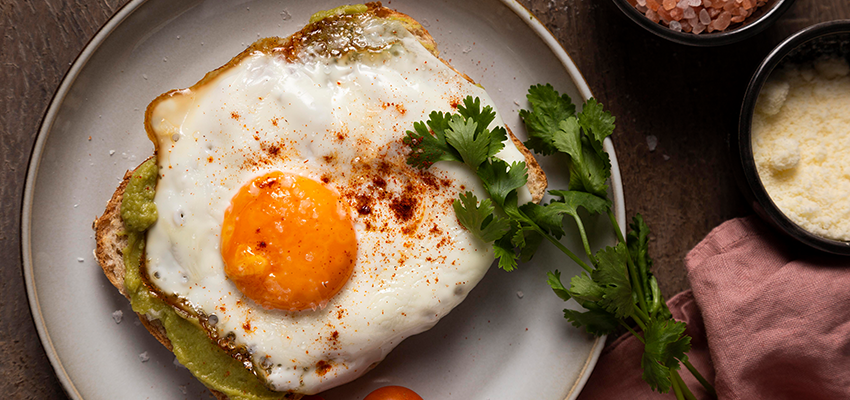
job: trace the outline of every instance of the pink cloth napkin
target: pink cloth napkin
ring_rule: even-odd
[[[687,333],[693,337],[693,347],[689,355],[691,361],[715,387],[720,399],[850,399],[850,258],[823,255],[802,247],[777,234],[755,217],[730,220],[716,228],[687,255],[685,262],[692,289],[674,296],[667,303],[674,317],[688,323]],[[607,345],[578,400],[625,398],[634,399],[672,399],[675,395],[652,392],[641,378],[640,361],[642,346],[632,335],[624,335]],[[683,366],[680,374],[698,399],[709,399],[708,395]]]

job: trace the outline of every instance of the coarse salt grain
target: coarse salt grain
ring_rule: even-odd
[[[651,152],[655,151],[657,147],[658,141],[657,137],[653,135],[648,135],[646,138],[648,148],[650,152]]]
[[[711,23],[711,18],[708,11],[706,9],[702,9],[699,13],[700,24],[707,25]]]
[[[681,32],[682,30],[682,26],[680,22],[676,21],[671,21],[669,25],[669,28],[674,31]]]

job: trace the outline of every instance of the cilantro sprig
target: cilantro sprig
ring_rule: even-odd
[[[564,309],[564,318],[593,335],[605,335],[624,327],[645,345],[641,361],[642,377],[654,390],[665,393],[673,389],[677,399],[695,399],[678,372],[682,363],[710,393],[716,395],[713,388],[688,361],[691,338],[685,333],[686,325],[672,318],[650,269],[652,262],[648,254],[649,229],[640,214],[634,217],[628,233],[624,236],[617,221],[607,192],[611,169],[610,159],[603,147],[604,140],[614,132],[615,118],[594,99],[586,100],[579,113],[568,95],[560,94],[549,84],[531,86],[527,96],[531,109],[519,111],[530,136],[525,146],[542,155],[565,154],[569,159],[570,182],[568,190],[549,190],[552,200],[545,204],[518,204],[518,189],[527,184],[528,172],[524,162],[507,163],[495,156],[503,149],[508,132],[502,127],[489,127],[496,115],[490,106],[481,107],[480,99],[467,97],[454,114],[435,111],[430,114],[428,121],[418,122],[403,140],[411,149],[407,162],[414,167],[425,169],[438,162],[459,162],[467,165],[480,179],[489,197],[480,200],[473,192],[462,193],[453,205],[459,222],[482,242],[492,244],[500,269],[513,271],[520,261],[529,261],[544,240],[551,243],[584,269],[564,286],[559,270],[547,272],[547,282],[557,296],[566,301],[573,299],[587,311]],[[588,215],[606,215],[619,242],[615,245],[592,252],[582,220]],[[564,224],[567,218],[576,224],[588,263],[559,242],[565,234]]]

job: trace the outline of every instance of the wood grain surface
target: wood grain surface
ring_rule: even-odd
[[[689,287],[682,260],[687,252],[716,225],[728,219],[753,213],[735,186],[726,149],[727,136],[734,133],[745,86],[758,64],[776,44],[797,30],[821,21],[850,18],[850,4],[845,0],[800,0],[770,29],[741,43],[717,48],[695,48],[674,44],[655,37],[625,18],[608,0],[521,0],[556,36],[582,72],[595,96],[618,117],[614,140],[623,177],[627,214],[642,213],[653,231],[650,249],[661,288],[668,297]],[[20,216],[24,181],[31,150],[46,109],[71,64],[95,33],[128,0],[0,0],[2,40],[0,47],[0,172],[0,323],[0,394],[9,399],[49,399],[66,397],[40,344],[29,309],[22,276],[20,240]],[[647,140],[658,141],[652,150]]]

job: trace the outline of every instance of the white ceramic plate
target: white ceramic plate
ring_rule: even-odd
[[[29,170],[22,219],[24,270],[31,307],[42,342],[59,378],[73,399],[177,399],[205,397],[206,390],[185,370],[173,364],[174,357],[149,335],[131,312],[127,301],[108,283],[92,256],[94,241],[90,223],[100,213],[123,174],[153,152],[143,129],[143,113],[149,101],[169,89],[191,86],[207,72],[218,67],[259,37],[290,35],[304,25],[313,12],[339,5],[340,1],[204,1],[138,0],[130,2],[100,31],[71,68],[52,103],[37,140]],[[520,399],[559,400],[575,398],[592,370],[604,342],[575,329],[561,316],[564,305],[545,284],[545,271],[558,267],[568,277],[580,269],[550,246],[544,246],[533,261],[512,274],[493,268],[463,303],[433,329],[403,342],[379,367],[354,382],[322,395],[329,399],[360,399],[376,387],[393,384],[410,387],[427,399]],[[522,138],[526,134],[516,111],[527,106],[525,94],[529,85],[548,82],[577,100],[589,97],[591,92],[568,56],[541,24],[514,0],[433,1],[395,0],[387,5],[413,16],[428,28],[439,44],[443,57],[487,88],[507,124]],[[622,191],[611,141],[605,143],[613,162],[612,192],[620,225],[624,225]],[[615,242],[606,218],[599,218],[587,227],[596,247]],[[552,187],[567,187],[563,160],[543,159]],[[582,254],[578,240],[564,242]],[[124,312],[119,324],[112,318],[115,311]]]

